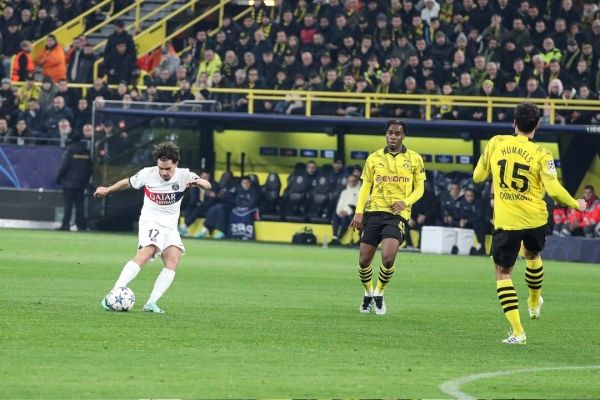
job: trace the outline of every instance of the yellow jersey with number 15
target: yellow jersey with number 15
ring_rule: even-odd
[[[557,201],[572,208],[577,208],[578,204],[558,182],[553,156],[550,151],[542,147],[524,135],[499,135],[492,138],[488,143],[475,169],[473,177],[476,183],[485,181],[491,172],[494,192],[494,225],[495,229],[514,230],[536,228],[545,225],[548,220],[547,204],[544,200],[546,192]]]

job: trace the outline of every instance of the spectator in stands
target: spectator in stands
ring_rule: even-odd
[[[26,121],[22,119],[18,119],[15,126],[15,129],[11,132],[4,134],[4,140],[3,138],[5,144],[12,144],[21,146],[35,144],[32,138],[32,134],[27,125]],[[0,119],[0,121],[0,126],[2,123]],[[3,134],[0,132],[0,136]],[[1,137],[0,140],[1,143]]]
[[[64,50],[60,44],[59,45],[54,35],[49,35],[47,38],[46,46],[35,61],[38,66],[41,66],[42,70],[42,75],[46,77],[50,77],[53,82],[57,82],[62,79],[66,79],[66,66]]]
[[[199,232],[193,237],[198,238],[206,238],[211,232],[213,239],[222,239],[227,235],[229,222],[229,217],[232,210],[236,205],[237,197],[237,186],[233,174],[228,171],[223,173],[218,186],[219,190],[212,205],[206,210],[206,217],[204,221],[203,226]],[[251,183],[248,180],[248,185]]]
[[[59,138],[58,125],[60,120],[65,119],[69,121],[69,122],[73,121],[73,114],[72,110],[65,105],[65,102],[63,97],[59,95],[56,95],[53,100],[53,106],[47,111],[46,116],[45,123],[46,133],[46,137],[51,138]]]
[[[86,98],[82,98],[78,100],[77,107],[75,110],[74,122],[73,127],[76,132],[81,132],[84,125],[91,124],[92,119],[91,110],[88,100]]]
[[[189,201],[185,211],[184,223],[179,225],[179,231],[181,235],[186,236],[188,235],[188,228],[199,218],[205,217],[209,209],[218,202],[217,196],[220,190],[219,185],[211,178],[211,174],[205,170],[200,173],[200,178],[209,181],[211,184],[211,189],[207,190],[199,188],[191,188],[189,194]]]
[[[477,197],[474,189],[469,187],[465,191],[464,195],[459,202],[459,218],[457,226],[461,228],[474,230],[478,241],[477,245],[471,249],[471,255],[484,254],[485,235],[486,233],[485,229],[484,208]]]
[[[258,194],[253,186],[250,177],[246,176],[241,179],[240,183],[240,187],[235,190],[230,189],[230,193],[235,193],[235,208],[242,208],[247,210],[252,209],[256,207],[258,202]],[[234,182],[233,177],[229,181],[229,187],[233,186]]]
[[[568,228],[569,226],[570,213],[572,212],[570,208],[561,206],[555,202],[555,206],[552,213],[553,225],[553,229],[552,234],[555,236],[562,236],[562,230],[564,229],[570,232]]]
[[[102,78],[98,77],[94,78],[93,87],[88,90],[87,97],[88,103],[92,106],[97,97],[101,97],[104,99],[110,99],[111,95],[110,90],[106,86]]]
[[[462,198],[460,185],[456,182],[451,182],[448,187],[448,191],[443,194],[441,198],[442,226],[457,227],[460,220],[460,203]]]
[[[109,119],[103,122],[104,134],[104,138],[96,142],[97,155],[98,159],[105,163],[110,163],[114,165],[121,165],[127,163],[129,154],[133,147],[133,145],[126,130],[124,130],[119,133],[115,128],[113,121]]]
[[[37,15],[37,19],[35,19],[32,27],[30,33],[29,39],[33,41],[37,40],[47,35],[53,31],[56,27],[55,23],[51,16],[48,15],[48,11],[44,8],[40,8]]]
[[[129,86],[133,81],[134,74],[136,71],[135,59],[128,50],[128,45],[126,41],[116,42],[114,51],[109,52],[108,56],[104,59],[104,69],[108,77],[108,84],[117,84],[124,80]]]
[[[412,247],[420,247],[420,243],[413,243],[410,231],[414,230],[420,232],[423,226],[432,226],[436,225],[440,217],[440,204],[433,190],[432,184],[428,181],[425,184],[425,190],[423,195],[412,207],[412,215],[408,222],[406,240],[408,245]]]
[[[20,113],[19,118],[24,120],[29,128],[33,137],[38,138],[42,137],[44,134],[45,126],[44,128],[45,118],[44,111],[40,107],[40,103],[38,99],[33,98],[28,101],[28,108]]]
[[[16,54],[13,62],[12,75],[12,81],[16,82],[19,81],[26,81],[28,76],[35,74],[35,65],[32,58],[30,54],[31,50],[31,42],[27,40],[23,40],[20,45],[20,51]]]
[[[92,44],[86,42],[80,50],[78,49],[71,54],[67,68],[69,81],[75,83],[93,83],[93,70],[97,57],[94,52]]]
[[[317,166],[316,162],[313,160],[311,160],[307,162],[305,171],[304,175],[305,179],[309,182],[309,186],[314,187],[321,176],[321,173]]]
[[[117,44],[121,43],[125,44],[126,53],[130,56],[131,59],[136,60],[137,58],[136,50],[135,45],[131,36],[128,32],[125,31],[125,26],[124,21],[118,20],[114,22],[114,30],[112,34],[108,37],[103,56],[106,61],[110,54],[117,51]]]
[[[600,233],[597,227],[600,223],[600,199],[596,196],[594,188],[591,184],[584,187],[584,194],[583,196],[586,202],[586,208],[583,212],[574,210],[569,216],[568,223],[564,225],[561,231],[561,236],[582,235],[586,237],[591,238]]]
[[[40,86],[35,86],[35,78],[33,74],[29,74],[26,79],[25,84],[19,87],[17,91],[18,107],[19,111],[22,112],[27,110],[29,103],[31,99],[39,99],[41,92]]]
[[[65,102],[65,104],[69,109],[73,110],[76,108],[80,95],[80,91],[76,89],[70,88],[67,79],[60,79],[57,86],[58,90],[57,96],[62,96]]]
[[[337,203],[335,212],[332,221],[333,235],[330,244],[333,245],[339,245],[341,239],[345,234],[353,217],[357,199],[360,188],[359,180],[356,176],[352,175],[347,178],[347,186],[341,193]]]
[[[8,22],[6,31],[2,33],[2,48],[1,53],[3,57],[3,61],[2,61],[4,76],[9,77],[11,76],[10,72],[12,59],[14,55],[18,53],[21,49],[21,44],[25,39],[18,26],[18,21],[15,19],[10,19]]]
[[[73,139],[73,132],[70,121],[67,119],[61,119],[58,123],[59,147],[66,148],[68,143]]]
[[[222,66],[222,62],[219,54],[215,53],[212,48],[208,48],[203,52],[203,57],[198,69],[199,73],[206,73],[208,78],[211,79],[212,75],[216,72],[220,71]]]
[[[9,127],[7,119],[0,116],[0,143],[2,143],[6,142],[8,138],[13,136],[12,129]]]
[[[530,78],[527,82],[526,91],[525,96],[528,98],[546,98],[547,94],[544,89],[540,88],[538,80],[535,78]]]

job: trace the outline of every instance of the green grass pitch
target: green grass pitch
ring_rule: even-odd
[[[133,256],[137,242],[136,235],[62,233],[0,229],[0,398],[84,399],[89,398],[385,398],[450,398],[439,387],[447,381],[480,373],[532,368],[592,366],[600,364],[600,265],[545,262],[544,293],[545,303],[541,321],[523,320],[529,343],[526,347],[500,345],[508,329],[496,297],[492,261],[483,257],[433,256],[402,252],[397,256],[396,273],[386,293],[388,316],[362,315],[357,310],[363,293],[357,275],[358,250],[310,248],[252,243],[185,240],[188,253],[182,260],[174,284],[159,303],[168,313],[157,315],[140,312],[161,266],[159,260],[148,265],[131,285],[138,302],[131,313],[102,312],[98,303],[113,284],[124,263]],[[600,369],[563,370],[559,369],[515,374],[466,382],[459,389],[477,398],[598,398],[600,394]],[[514,272],[522,317],[527,313],[523,260]]]

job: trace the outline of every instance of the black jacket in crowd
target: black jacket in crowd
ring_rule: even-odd
[[[86,189],[92,172],[92,164],[88,145],[89,141],[83,139],[72,142],[66,149],[63,155],[62,162],[56,177],[56,181],[62,184],[65,189]]]

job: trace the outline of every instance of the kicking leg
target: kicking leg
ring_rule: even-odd
[[[121,287],[127,287],[132,280],[137,276],[141,269],[153,256],[158,249],[155,245],[149,245],[139,250],[134,258],[126,263],[114,285],[113,289]],[[110,309],[106,303],[106,297],[104,297],[101,302],[102,308],[106,310]]]

